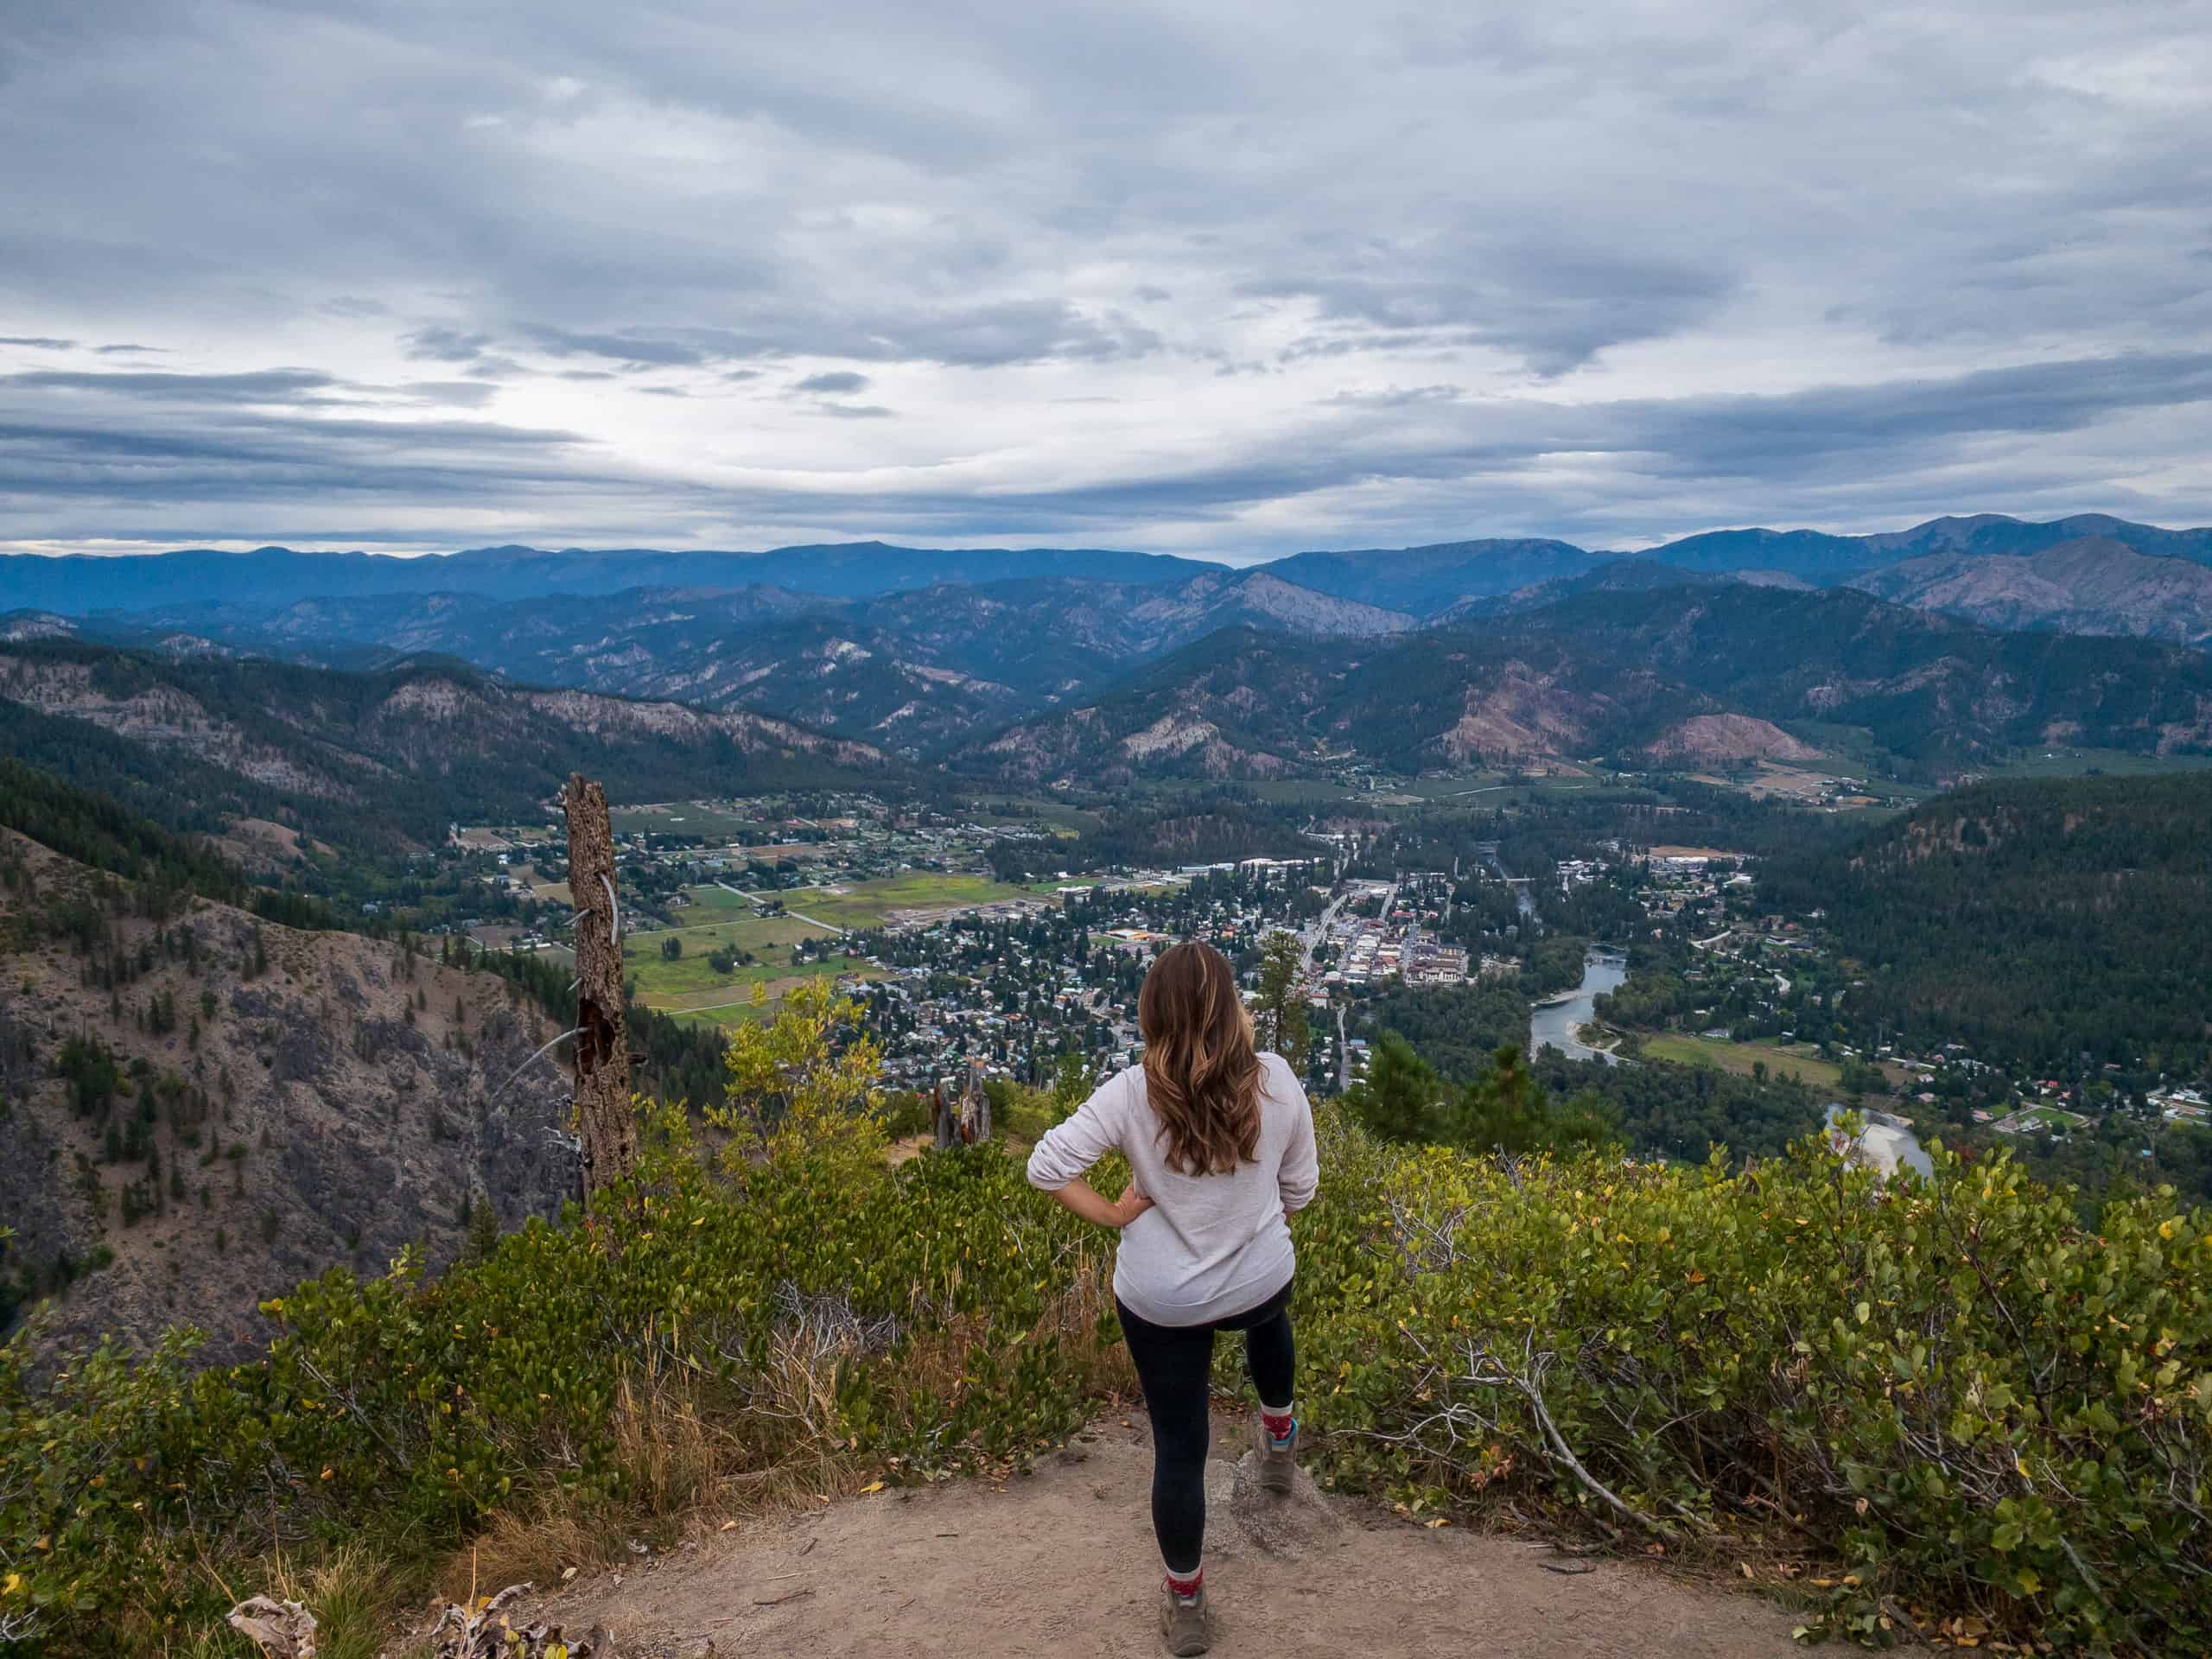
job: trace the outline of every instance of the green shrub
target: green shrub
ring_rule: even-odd
[[[1341,1128],[1328,1135],[1322,1201],[1300,1238],[1302,1392],[1337,1471],[1433,1507],[1534,1486],[1631,1535],[1725,1540],[1773,1529],[1777,1519],[1840,1564],[1819,1630],[1883,1643],[1910,1618],[1978,1614],[1999,1627],[2080,1643],[2197,1652],[2212,1632],[2212,1543],[2198,1520],[2212,1496],[2212,1212],[2180,1213],[2169,1194],[2110,1206],[2096,1235],[2004,1155],[1970,1167],[1937,1148],[1936,1182],[1888,1186],[1830,1156],[1816,1139],[1750,1173],[1631,1165],[1598,1157],[1506,1165],[1436,1149],[1385,1150]]]
[[[1428,1513],[1478,1510],[1503,1498],[1584,1514],[1626,1539],[1748,1550],[1764,1538],[1834,1566],[1812,1627],[1878,1643],[1912,1620],[1979,1615],[1994,1628],[2080,1646],[2196,1652],[2207,1642],[2206,1452],[2212,1432],[2212,1216],[2146,1198],[2111,1208],[2095,1235],[2003,1157],[1971,1167],[1938,1151],[1936,1183],[1884,1187],[1812,1141],[1750,1172],[1632,1165],[1605,1155],[1503,1163],[1436,1147],[1389,1147],[1325,1112],[1321,1198],[1297,1221],[1301,1400],[1323,1473]],[[35,1388],[22,1339],[0,1351],[0,1616],[35,1617],[53,1651],[154,1650],[213,1624],[226,1605],[208,1563],[236,1583],[280,1541],[289,1562],[344,1545],[421,1560],[525,1503],[643,1504],[652,1475],[625,1447],[636,1398],[678,1392],[753,1469],[848,1459],[894,1482],[1019,1461],[1070,1431],[1125,1371],[1114,1370],[1107,1241],[1026,1186],[1018,1164],[993,1145],[872,1166],[795,1147],[710,1174],[677,1112],[654,1112],[639,1179],[587,1221],[532,1222],[429,1283],[411,1260],[367,1280],[335,1269],[269,1306],[284,1330],[261,1362],[193,1374],[181,1338],[139,1363],[103,1350]]]
[[[264,1307],[286,1327],[263,1362],[192,1374],[183,1335],[141,1363],[106,1347],[68,1366],[51,1389],[33,1388],[25,1341],[0,1349],[0,1536],[10,1541],[0,1613],[34,1611],[59,1651],[148,1648],[173,1621],[205,1625],[223,1611],[207,1575],[152,1570],[179,1554],[245,1558],[276,1541],[375,1539],[416,1551],[454,1544],[518,1494],[554,1484],[575,1503],[622,1502],[632,1472],[623,1459],[617,1401],[648,1378],[681,1379],[738,1425],[764,1464],[804,1449],[852,1450],[905,1478],[1020,1461],[1080,1423],[1110,1325],[1102,1319],[1103,1240],[1027,1189],[1018,1166],[988,1146],[879,1167],[857,1180],[849,1159],[786,1154],[724,1179],[708,1173],[679,1114],[662,1111],[639,1182],[588,1221],[532,1222],[431,1283],[410,1258],[376,1279],[334,1269]],[[798,1421],[789,1405],[827,1394],[835,1408]]]

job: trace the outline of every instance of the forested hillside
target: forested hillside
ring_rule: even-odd
[[[1808,760],[1840,731],[1882,769],[1932,781],[2006,757],[2026,745],[2060,743],[2166,754],[2212,750],[2212,662],[2196,652],[2145,640],[1993,632],[1856,593],[1684,581],[1654,586],[1583,588],[1539,608],[1381,639],[1298,640],[1260,630],[1224,629],[1132,677],[970,750],[966,764],[1020,778],[1275,777],[1352,754],[1402,773],[1453,766],[1605,759],[1627,767]]]
[[[1673,678],[1728,707],[1774,721],[1860,728],[1906,772],[1930,778],[1953,775],[2025,746],[2058,742],[2158,753],[2212,750],[2212,661],[2198,652],[2145,640],[1997,632],[1847,591],[1804,592],[1738,583],[1631,593],[1588,592],[1513,620],[1515,630],[1570,643],[1578,652]]]
[[[301,893],[252,885],[206,841],[174,834],[112,801],[0,759],[0,1126],[15,1155],[0,1163],[0,1214],[16,1233],[0,1245],[0,1330],[45,1299],[41,1352],[104,1334],[142,1348],[183,1318],[212,1333],[211,1358],[257,1341],[258,1301],[308,1269],[340,1260],[372,1267],[411,1241],[442,1262],[461,1249],[468,1229],[553,1211],[575,1182],[573,1160],[551,1132],[566,1120],[565,1047],[523,1066],[574,1009],[565,958],[486,953],[461,940],[361,937],[335,930],[328,911]],[[720,1040],[632,1004],[629,1025],[639,1086],[670,1100],[709,1101],[721,1086]]]
[[[361,675],[256,660],[164,658],[91,646],[40,644],[0,651],[0,753],[105,795],[169,828],[215,835],[236,818],[266,820],[351,852],[381,854],[438,842],[454,819],[536,819],[571,769],[587,769],[621,798],[650,800],[775,785],[797,777],[813,782],[885,775],[890,763],[880,750],[749,712],[705,713],[678,705],[512,687],[458,664],[417,665]]]
[[[1841,1015],[1862,1043],[1884,1032],[1923,1046],[1955,1040],[1995,1057],[2021,1056],[2066,1076],[2084,1064],[2185,1073],[2202,1066],[2212,1046],[2206,990],[2212,954],[2212,770],[2159,778],[2101,778],[1986,784],[1944,796],[1845,848],[1773,860],[1760,874],[1764,901],[1796,914],[1818,910],[1841,947],[1871,969],[1844,1001]]]
[[[157,830],[122,828],[110,842],[150,843],[127,879],[69,861],[10,830],[0,830],[0,938],[9,965],[0,988],[0,1118],[11,1154],[0,1163],[0,1212],[15,1231],[0,1253],[0,1326],[43,1302],[37,1350],[48,1357],[106,1335],[133,1349],[151,1347],[168,1324],[194,1323],[211,1337],[207,1357],[237,1357],[266,1340],[258,1302],[289,1282],[340,1262],[372,1272],[411,1243],[441,1264],[462,1249],[473,1216],[482,1229],[553,1211],[575,1183],[574,1160],[548,1133],[563,1121],[568,1096],[556,1065],[518,1070],[559,1027],[506,981],[393,943],[332,931],[302,932],[198,894],[225,884],[204,852],[188,862],[161,848]]]

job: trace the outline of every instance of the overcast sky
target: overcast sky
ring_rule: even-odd
[[[486,542],[750,548],[817,538],[1129,546],[1230,557],[1525,533],[1624,548],[1724,524],[1893,529],[1943,512],[2110,512],[2174,524],[2212,518],[2212,3],[1843,6],[1709,0],[1477,6],[906,3],[407,0],[16,0],[0,17],[0,546],[54,550],[201,544],[442,549]]]

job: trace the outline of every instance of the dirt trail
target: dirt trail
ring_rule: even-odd
[[[862,1497],[772,1525],[703,1541],[621,1573],[581,1581],[531,1609],[575,1634],[604,1622],[622,1659],[718,1654],[798,1656],[927,1655],[1148,1656],[1163,1652],[1155,1625],[1160,1566],[1148,1525],[1149,1448],[1141,1417],[1129,1428],[1109,1418],[1001,1490],[978,1481]],[[1288,1499],[1258,1493],[1221,1454],[1244,1443],[1219,1419],[1210,1473],[1207,1580],[1217,1617],[1216,1656],[1632,1656],[1638,1659],[1773,1659],[1796,1652],[1787,1613],[1748,1596],[1681,1584],[1635,1563],[1569,1561],[1519,1541],[1414,1525],[1368,1504],[1320,1495],[1306,1478]]]

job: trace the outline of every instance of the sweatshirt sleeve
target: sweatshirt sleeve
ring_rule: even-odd
[[[1070,1118],[1049,1130],[1034,1146],[1026,1170],[1029,1184],[1040,1191],[1055,1192],[1080,1177],[1120,1142],[1120,1115],[1116,1108],[1127,1088],[1122,1077],[1116,1076],[1100,1086]]]
[[[1300,1084],[1285,1066],[1288,1088],[1294,1103],[1295,1116],[1279,1173],[1280,1191],[1285,1215],[1295,1214],[1313,1200],[1318,1187],[1318,1153],[1310,1103]]]

